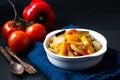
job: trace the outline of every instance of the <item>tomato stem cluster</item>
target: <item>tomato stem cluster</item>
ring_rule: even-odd
[[[22,25],[24,25],[24,27],[25,27],[29,26],[33,24],[33,22],[29,22],[26,20],[25,20],[18,16],[18,14],[14,4],[13,4],[11,0],[8,0],[8,1],[11,5],[14,11],[14,15],[15,13],[14,18],[14,22],[11,24],[15,27],[16,25],[18,27]],[[18,22],[19,20],[19,24]]]
[[[16,52],[18,52],[25,51],[28,47],[30,45],[30,41],[43,41],[46,35],[46,30],[42,24],[37,23],[33,23],[32,21],[30,22],[26,20],[21,18],[21,17],[18,16],[16,9],[14,5],[11,1],[12,0],[8,0],[9,3],[11,4],[15,14],[14,19],[15,20],[11,20],[6,22],[2,25],[2,34],[4,38],[8,41],[8,46],[13,50]]]

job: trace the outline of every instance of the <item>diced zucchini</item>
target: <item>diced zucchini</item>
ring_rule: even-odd
[[[101,44],[97,41],[96,40],[92,42],[92,44],[96,51],[100,50],[101,48]]]

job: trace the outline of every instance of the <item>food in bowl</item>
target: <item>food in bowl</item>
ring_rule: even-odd
[[[101,34],[95,31],[88,29],[74,28],[74,30],[73,29],[62,29],[53,31],[47,34],[43,44],[44,44],[44,48],[46,52],[47,57],[50,62],[51,63],[55,66],[63,69],[74,70],[82,70],[90,68],[98,64],[102,59],[107,49],[107,41],[105,37]],[[77,34],[78,32],[85,35],[82,36],[85,36],[83,37],[78,38],[81,40],[78,41],[81,41],[79,44],[81,44],[81,43],[82,42],[82,44],[82,45],[84,44],[84,46],[86,42],[84,43],[82,41],[81,39],[82,38],[83,38],[83,41],[87,38],[87,40],[88,42],[89,40],[86,35],[87,33],[90,37],[90,41],[96,41],[94,42],[89,42],[89,45],[87,43],[86,46],[84,47],[88,47],[84,49],[87,49],[90,44],[90,46],[94,47],[92,49],[94,48],[94,52],[84,55],[83,54],[77,55],[74,54],[75,50],[71,55],[67,53],[68,54],[59,54],[59,50],[54,52],[55,51],[53,51],[48,48],[52,48],[49,46],[53,46],[53,42],[54,43],[58,43],[62,41],[62,38],[58,39],[58,41],[55,40],[55,42],[51,39],[53,39],[53,37],[57,37],[57,38],[63,34],[67,34],[64,32],[72,32],[68,30],[73,30],[73,33],[75,29],[75,33],[77,30]],[[74,51],[70,48],[70,44],[68,48],[66,48],[67,49],[69,50],[64,50],[65,49],[64,47],[63,49],[61,45],[59,45],[63,50],[63,52],[66,51],[65,52]],[[70,39],[76,40],[76,39],[77,37],[73,38]],[[65,39],[65,45],[66,43],[67,39]],[[67,44],[67,45],[71,43],[70,42],[68,43]],[[94,46],[93,45],[93,44],[97,46],[96,47]],[[68,41],[69,41],[69,37],[68,36]],[[84,37],[85,37],[86,38],[84,39]],[[75,41],[75,42],[76,43],[77,41]],[[52,49],[54,49],[53,47]]]
[[[50,42],[48,46],[48,49],[52,52],[56,54],[58,54],[64,56],[74,56],[72,57],[78,56],[82,56],[92,54],[100,50],[102,46],[101,45],[90,33],[89,35],[89,31],[78,31],[75,29],[68,29],[70,30],[65,30],[60,33],[54,35],[54,36],[50,38]]]

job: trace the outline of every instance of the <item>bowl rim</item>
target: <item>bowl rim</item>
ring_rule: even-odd
[[[104,55],[107,50],[107,41],[105,37],[100,33],[94,30],[82,28],[71,28],[69,29],[61,29],[55,30],[51,32],[50,32],[47,34],[45,39],[43,43],[44,48],[47,54],[53,56],[66,59],[73,59],[86,58],[96,57],[102,55]],[[85,31],[89,31],[90,34],[91,32],[95,33],[101,37],[104,41],[105,44],[101,46],[103,47],[98,51],[92,54],[87,55],[83,56],[74,56],[76,57],[68,56],[64,56],[57,54],[56,54],[52,52],[47,49],[48,42],[50,38],[51,37],[55,35],[55,34],[65,30],[70,30],[71,29],[75,29],[79,31],[79,30],[82,31],[80,30]]]

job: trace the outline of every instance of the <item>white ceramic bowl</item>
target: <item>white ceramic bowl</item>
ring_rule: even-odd
[[[102,47],[100,50],[92,54],[83,56],[72,57],[57,55],[59,54],[55,54],[48,50],[48,46],[50,42],[49,39],[57,33],[61,32],[62,31],[67,29],[64,29],[53,31],[48,34],[47,35],[44,41],[44,48],[46,52],[48,59],[52,64],[58,67],[63,69],[74,70],[80,70],[87,69],[96,65],[101,61],[107,49],[107,41],[105,37],[101,34],[95,31],[87,29],[76,28],[76,30],[85,31],[89,31],[89,35],[90,33],[95,39],[101,43]]]

